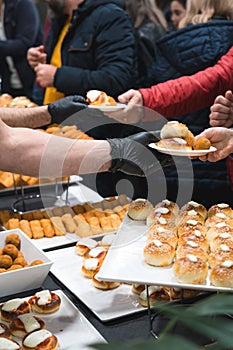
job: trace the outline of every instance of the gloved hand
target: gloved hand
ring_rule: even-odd
[[[146,176],[151,174],[155,172],[161,168],[169,166],[174,164],[173,158],[169,155],[163,154],[154,149],[147,147],[150,143],[156,142],[159,140],[155,133],[151,132],[141,132],[130,136],[126,138],[112,139],[107,139],[111,147],[112,164],[109,171],[113,173],[120,171],[129,175],[142,176]]]
[[[76,95],[68,96],[57,101],[52,103],[48,104],[48,111],[51,116],[51,124],[56,123],[56,124],[71,125],[76,125],[78,129],[80,129],[87,134],[96,138],[96,131],[98,127],[98,131],[99,130],[97,134],[101,134],[104,125],[118,122],[109,118],[103,114],[103,112],[98,109],[94,108],[88,108],[88,104],[83,96]]]
[[[57,101],[52,103],[48,104],[48,112],[50,113],[51,117],[51,123],[61,124],[64,120],[72,115],[77,112],[86,108],[87,108],[88,103],[86,101],[84,97],[77,95],[71,95],[73,96],[68,96]]]

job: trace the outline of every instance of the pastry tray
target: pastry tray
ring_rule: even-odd
[[[184,284],[177,282],[173,272],[173,268],[172,265],[165,267],[159,267],[151,266],[145,263],[143,257],[143,249],[145,246],[148,232],[148,228],[144,221],[136,221],[132,220],[126,215],[120,227],[98,274],[98,277],[103,280],[114,281],[122,281],[128,283],[134,283],[182,288],[189,289],[194,289],[202,291],[213,291],[233,292],[233,288],[227,288],[212,286],[208,276],[205,283],[201,284]]]
[[[38,183],[34,185],[28,185],[18,186],[0,189],[0,196],[6,196],[15,195],[15,196],[20,198],[23,192],[26,194],[27,193],[31,193],[32,191],[37,193],[42,189],[44,190],[43,191],[54,189],[54,194],[57,186],[58,187],[60,192],[60,189],[68,186],[74,184],[79,183],[77,182],[82,181],[82,177],[74,175],[75,176],[70,176],[70,181],[64,180],[65,181],[59,180],[56,182],[53,181],[44,183]]]
[[[73,350],[76,349],[89,350],[93,349],[89,345],[96,343],[106,343],[106,340],[102,336],[87,319],[74,305],[68,298],[61,290],[54,290],[55,293],[60,296],[61,300],[61,304],[60,309],[52,314],[34,314],[41,318],[45,323],[45,328],[48,330],[58,338],[59,345],[59,349]],[[14,337],[12,338],[21,344],[20,338]],[[3,323],[7,324],[8,323],[0,321]]]
[[[147,310],[138,303],[138,295],[132,292],[132,286],[125,284],[121,284],[118,288],[111,290],[99,290],[93,286],[91,279],[86,278],[81,274],[81,269],[83,258],[77,255],[74,246],[48,252],[46,254],[53,263],[52,269],[49,271],[61,282],[76,296],[102,321],[107,321],[128,315],[144,311]]]

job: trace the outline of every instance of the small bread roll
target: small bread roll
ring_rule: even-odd
[[[170,245],[166,243],[162,243],[161,241],[157,240],[153,240],[146,245],[143,251],[144,261],[148,264],[154,266],[167,266],[171,264],[172,263],[175,256],[175,248]]]
[[[139,198],[133,201],[129,204],[128,211],[128,215],[131,219],[141,221],[146,220],[146,219],[149,215],[153,213],[153,206],[148,200]]]
[[[197,202],[193,201],[189,201],[189,202],[183,205],[180,209],[180,213],[187,212],[191,210],[195,210],[197,212],[201,215],[202,215],[205,220],[207,216],[207,210],[204,205],[201,204]]]
[[[219,235],[217,235],[210,241],[210,245],[211,251],[213,251],[217,249],[222,245],[226,245],[230,248],[233,249],[233,235],[232,235],[228,232],[224,232]]]
[[[205,225],[207,229],[209,229],[216,226],[217,225],[224,222],[225,223],[233,228],[233,219],[229,217],[224,213],[223,212],[219,212],[214,215],[209,217],[208,217],[206,221],[205,220]]]
[[[179,237],[178,244],[179,246],[188,244],[187,243],[187,241],[192,241],[199,245],[204,251],[208,252],[209,250],[209,241],[206,237],[206,236],[202,234],[199,230],[195,230],[189,233],[190,232],[188,232]]]
[[[115,281],[100,281],[102,280],[98,279],[98,276],[96,275],[95,274],[92,278],[92,282],[94,286],[98,289],[105,290],[109,290],[114,289],[120,286],[120,283]]]
[[[232,235],[233,237],[233,227],[229,226],[225,221],[221,222],[212,227],[210,227],[207,231],[207,238],[208,238],[210,242],[214,239],[214,237],[219,235],[223,233],[228,233]]]
[[[182,258],[178,259],[176,259],[173,265],[173,270],[176,278],[178,282],[185,284],[198,284],[202,283],[206,280],[208,272],[208,267],[206,263],[205,262],[194,255],[190,254],[188,254],[188,255]]]
[[[222,213],[231,218],[233,218],[233,211],[229,204],[225,203],[220,203],[211,206],[208,211],[208,218],[210,218],[212,216],[217,214],[218,213]]]
[[[155,209],[159,208],[164,207],[168,209],[173,212],[175,216],[177,216],[179,212],[179,208],[178,204],[177,204],[174,202],[167,199],[165,199],[155,205]]]
[[[175,137],[180,138],[184,138],[188,135],[189,131],[188,127],[185,125],[176,121],[169,121],[163,126],[160,132],[160,135],[161,139],[173,138]]]
[[[150,215],[150,218],[153,214],[155,218],[163,218],[167,220],[169,222],[173,223],[175,221],[175,217],[176,217],[174,213],[169,209],[165,207],[159,207],[155,208],[152,215]]]
[[[203,249],[201,247],[197,242],[191,240],[187,240],[184,245],[182,245],[178,246],[176,253],[176,258],[179,259],[184,257],[188,255],[186,254],[191,254],[197,257],[203,261],[206,262],[208,259],[208,253]]]
[[[228,260],[233,260],[233,249],[227,246],[227,244],[221,244],[219,248],[217,248],[212,252],[209,255],[209,259],[208,261],[211,268],[212,268],[216,265],[221,264],[223,261]]]
[[[102,217],[99,219],[100,223],[100,224],[102,228],[103,232],[110,232],[114,231],[113,227],[112,226],[110,217]]]
[[[205,220],[202,215],[197,212],[196,210],[192,209],[192,210],[181,212],[176,219],[176,223],[178,226],[183,224],[190,220],[194,220],[198,222],[199,222],[204,225],[205,224]]]
[[[39,292],[38,292],[33,296],[29,299],[29,304],[31,305],[32,311],[42,314],[48,314],[53,313],[59,309],[61,304],[61,300],[59,296],[55,293],[48,290],[43,290]]]
[[[202,224],[196,220],[191,220],[191,219],[177,226],[177,234],[178,236],[182,236],[184,234],[190,233],[194,231],[194,230],[198,230],[199,231],[205,236],[207,232],[206,226]]]
[[[158,240],[162,242],[162,243],[166,243],[169,244],[175,248],[176,248],[178,240],[177,236],[175,232],[175,231],[163,229],[164,228],[158,227],[156,230],[154,226],[153,225],[152,229],[149,229],[148,237],[147,238],[147,242],[153,241],[154,240]]]
[[[233,288],[233,260],[225,260],[219,264],[214,266],[210,273],[210,280],[211,284],[215,286],[229,288]]]
[[[151,307],[154,307],[158,302],[165,301],[169,301],[170,299],[170,297],[167,291],[163,287],[159,286],[150,286],[148,287],[149,303]],[[147,290],[145,289],[140,293],[139,298],[139,303],[144,307],[148,307],[149,305],[148,306]]]

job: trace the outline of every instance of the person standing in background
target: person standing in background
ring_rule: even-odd
[[[144,77],[148,68],[152,62],[155,57],[156,45],[156,41],[162,37],[167,31],[167,23],[162,11],[161,11],[157,5],[156,0],[125,0],[125,8],[131,19],[133,23],[135,31],[135,35],[137,48],[137,58],[139,77],[138,86],[143,87],[144,85]]]
[[[121,7],[122,2],[118,0],[107,1],[103,0],[97,2],[92,0],[47,0],[46,3],[54,15],[51,19],[50,30],[48,34],[45,46],[33,47],[28,50],[28,60],[31,67],[35,69],[37,82],[41,87],[45,89],[44,104],[57,100],[65,95],[78,94],[85,97],[88,90],[95,89],[104,91],[109,95],[115,97],[126,89],[135,84],[136,79],[135,76],[135,42],[132,24],[128,15]]]
[[[32,0],[0,0],[0,75],[2,80],[1,83],[1,93],[8,93],[14,97],[19,96],[26,96],[31,99],[35,76],[34,70],[30,67],[27,61],[27,50],[34,45],[39,45],[42,41],[42,33],[40,19],[36,6]]]
[[[186,13],[186,0],[172,0],[170,6],[170,15],[171,21],[175,30],[179,29],[179,24],[180,22],[184,17]]]

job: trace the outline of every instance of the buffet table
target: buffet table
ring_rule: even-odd
[[[135,312],[123,315],[119,314],[119,317],[106,318],[106,320],[101,320],[83,301],[70,291],[68,287],[59,281],[51,271],[49,273],[42,285],[41,288],[10,296],[8,295],[0,298],[0,303],[15,297],[23,297],[32,295],[39,290],[44,289],[48,289],[52,291],[61,290],[71,301],[77,308],[90,322],[94,327],[102,336],[107,342],[117,341],[121,340],[125,341],[134,340],[139,338],[144,339],[152,339],[153,335],[151,331],[153,327],[154,333],[158,334],[164,328],[167,323],[167,319],[161,315],[156,315],[152,321],[150,313],[146,308],[142,308]],[[92,190],[84,185],[82,182],[70,186],[67,194],[66,190],[61,194],[60,198],[54,198],[54,203],[59,205],[59,201],[65,202],[70,205],[91,201],[96,202],[102,200],[102,197]],[[0,203],[0,209],[11,209],[16,199],[14,196],[2,196]],[[176,334],[179,333],[184,334],[193,340],[197,336],[188,330],[185,330],[183,326],[179,325],[173,330]],[[51,254],[56,250],[65,249],[76,246],[74,242],[68,245],[50,249],[45,249],[46,253]],[[103,290],[103,304],[106,297]],[[183,307],[186,307],[185,302]]]

